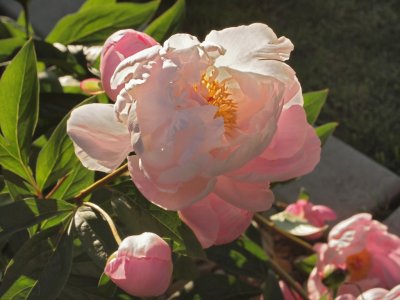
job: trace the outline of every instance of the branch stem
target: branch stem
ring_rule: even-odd
[[[296,244],[302,247],[308,251],[311,252],[315,252],[315,251],[311,245],[303,240],[284,231],[275,226],[272,222],[263,216],[259,213],[258,213],[254,215],[254,220],[265,227],[272,230]]]
[[[307,300],[309,299],[307,294],[291,276],[274,261],[270,259],[266,262],[270,268],[274,270],[275,273],[284,281],[290,286],[290,288],[297,292],[301,297],[303,300]]]
[[[122,240],[120,236],[114,223],[111,218],[106,211],[105,211],[99,206],[91,202],[86,202],[82,204],[89,207],[99,212],[105,219],[106,220],[115,239],[118,245],[120,245]]]
[[[128,163],[126,163],[111,173],[105,176],[88,187],[80,191],[80,193],[74,197],[74,201],[79,201],[83,199],[88,195],[98,188],[105,185],[106,184],[124,173],[128,170]]]

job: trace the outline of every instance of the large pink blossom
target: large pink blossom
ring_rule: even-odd
[[[239,208],[250,211],[261,211],[269,209],[274,198],[268,184],[274,181],[284,181],[311,172],[320,159],[320,142],[313,128],[307,123],[300,86],[294,72],[284,61],[288,59],[294,45],[285,37],[279,37],[265,24],[252,24],[211,32],[201,44],[196,37],[186,34],[175,34],[162,45],[155,45],[136,53],[122,61],[116,69],[111,79],[111,87],[117,89],[122,86],[115,105],[93,104],[80,107],[72,113],[67,125],[68,132],[74,143],[76,153],[84,165],[91,169],[109,172],[116,168],[132,150],[137,154],[128,158],[130,171],[134,182],[147,199],[159,206],[172,210],[182,210],[203,199],[211,193]]]
[[[115,284],[128,293],[135,296],[146,297],[158,296],[166,292],[171,280],[173,267],[171,256],[171,250],[168,244],[156,234],[150,232],[146,232],[139,235],[129,236],[122,241],[115,256],[109,259],[104,271],[106,275],[110,277]]]
[[[338,291],[338,295],[350,294],[356,297],[359,293],[369,289],[378,287],[386,289],[390,289],[400,283],[400,238],[387,232],[387,227],[379,222],[372,219],[371,215],[366,213],[362,213],[353,216],[345,220],[334,226],[329,234],[327,244],[317,244],[316,248],[318,256],[318,260],[316,266],[311,273],[308,282],[308,288],[310,299],[314,300],[320,299],[323,295],[328,294],[328,299],[332,299],[332,294],[322,282],[327,270],[340,269],[347,272],[347,276],[345,281],[340,287]]]

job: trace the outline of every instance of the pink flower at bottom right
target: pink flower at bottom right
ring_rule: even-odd
[[[328,270],[340,269],[347,274],[345,279],[338,289],[337,296],[344,295],[356,297],[365,291],[375,288],[391,289],[400,283],[400,238],[397,236],[388,232],[386,226],[378,221],[372,220],[372,215],[365,213],[359,213],[341,222],[334,226],[329,234],[327,243],[319,244],[315,246],[318,258],[316,266],[311,273],[307,284],[309,296],[311,300],[317,300],[324,296],[329,300],[333,299],[333,294],[323,282]]]

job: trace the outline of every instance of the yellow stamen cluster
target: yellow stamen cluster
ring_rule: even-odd
[[[207,95],[205,95],[205,98],[209,104],[218,107],[218,111],[216,112],[215,117],[222,117],[224,120],[224,125],[227,133],[231,132],[235,128],[236,124],[237,116],[237,104],[230,98],[231,94],[227,90],[225,83],[221,83],[214,78],[214,71],[212,71],[208,74],[203,74],[201,78],[200,84],[207,90]],[[195,86],[196,91],[198,86]]]
[[[360,252],[349,256],[346,260],[346,267],[350,274],[350,281],[352,282],[361,280],[367,277],[369,271],[371,267],[371,256],[367,250],[364,250]]]

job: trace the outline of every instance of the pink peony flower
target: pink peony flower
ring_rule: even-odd
[[[398,285],[389,291],[385,289],[381,288],[373,288],[364,292],[357,297],[353,296],[354,295],[348,294],[342,295],[334,299],[337,300],[396,300],[400,299],[400,285]]]
[[[321,227],[321,228],[325,226],[327,221],[332,221],[337,218],[336,214],[333,210],[326,206],[322,205],[314,205],[313,203],[303,199],[298,199],[295,203],[288,205],[285,211],[290,213],[301,218],[302,218],[312,225],[316,227]],[[322,232],[305,237],[311,239],[317,239],[322,236]]]
[[[219,245],[229,243],[236,239],[247,229],[251,222],[254,213],[234,206],[223,200],[215,194],[211,193],[203,199],[183,210],[179,211],[179,216],[183,222],[191,228],[200,242],[203,248],[207,248],[213,245]]]
[[[153,38],[144,33],[136,31],[132,29],[126,29],[115,32],[107,39],[105,43],[101,54],[100,69],[103,88],[109,97],[115,102],[120,90],[124,87],[121,85],[115,89],[111,89],[110,85],[110,81],[115,69],[122,60],[142,50],[158,44]]]
[[[313,128],[307,123],[300,86],[293,70],[284,63],[293,48],[292,42],[284,37],[278,38],[270,28],[263,24],[254,24],[211,32],[201,44],[196,37],[186,34],[175,34],[162,45],[156,45],[138,52],[122,61],[116,69],[111,81],[114,89],[124,86],[120,91],[115,105],[91,104],[78,108],[72,113],[67,125],[67,130],[75,145],[75,151],[84,165],[91,169],[109,172],[118,166],[132,150],[137,154],[128,158],[131,175],[135,184],[147,199],[165,209],[182,210],[203,199],[211,193],[239,208],[250,211],[262,211],[271,207],[273,196],[268,184],[273,181],[284,181],[311,172],[320,159],[320,142]]]
[[[169,286],[171,279],[173,267],[171,259],[171,250],[168,244],[155,233],[146,232],[139,235],[131,236],[124,239],[120,245],[115,257],[111,257],[107,263],[104,271],[106,275],[110,277],[115,284],[126,292],[134,296],[145,297],[159,296],[165,292]]]
[[[316,249],[318,256],[318,260],[316,266],[311,273],[308,282],[308,288],[310,299],[320,299],[323,295],[328,294],[328,299],[332,299],[332,294],[323,283],[323,279],[327,269],[340,269],[346,271],[347,275],[345,281],[339,288],[338,295],[342,295],[349,294],[355,297],[362,292],[375,287],[390,289],[400,283],[400,238],[387,232],[387,227],[377,221],[372,220],[371,214],[362,213],[353,216],[345,220],[334,226],[329,234],[327,244],[317,244]]]

